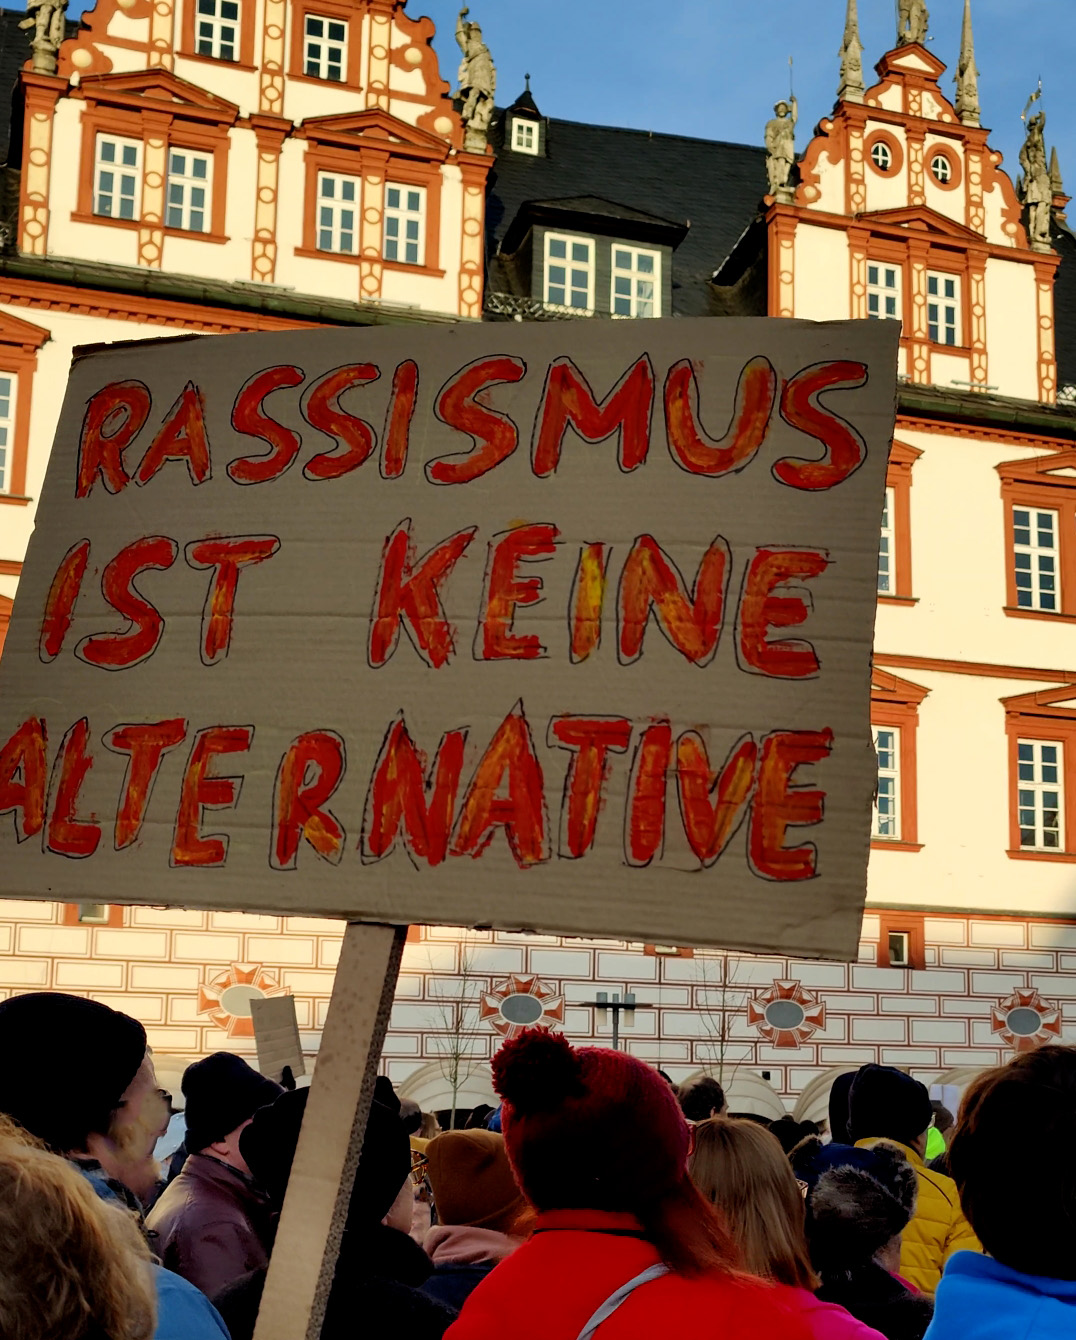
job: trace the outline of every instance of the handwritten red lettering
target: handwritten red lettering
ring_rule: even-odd
[[[628,719],[613,717],[577,717],[566,716],[552,719],[550,726],[551,742],[573,751],[564,787],[561,821],[561,854],[573,859],[581,858],[593,846],[598,815],[603,803],[603,794],[610,770],[610,753],[622,753],[627,750],[633,730]]]
[[[77,808],[81,790],[92,765],[92,758],[87,752],[90,725],[84,716],[72,726],[65,735],[54,763],[50,788],[51,810],[43,843],[43,850],[71,858],[79,859],[91,856],[101,840],[101,827],[92,819],[77,818]]]
[[[275,785],[273,838],[270,851],[270,864],[274,869],[288,870],[297,868],[299,848],[304,841],[310,845],[318,857],[334,865],[339,864],[344,852],[346,833],[336,816],[325,807],[340,785],[346,770],[346,753],[343,739],[335,732],[319,730],[302,734],[292,742],[280,765]]]
[[[587,443],[598,443],[615,434],[619,436],[618,460],[621,471],[630,472],[644,463],[649,452],[651,421],[655,392],[655,374],[649,356],[643,355],[621,378],[611,392],[599,404],[589,383],[572,360],[566,357],[555,359],[549,368],[535,425],[532,446],[532,467],[535,475],[544,478],[555,473],[559,465],[563,441],[569,426]]]
[[[90,550],[90,540],[82,539],[71,546],[58,566],[49,590],[42,619],[39,640],[39,658],[46,663],[52,662],[60,653],[72,622],[74,610],[87,568]]]
[[[178,747],[186,738],[187,726],[182,717],[153,723],[128,724],[115,727],[105,738],[106,746],[114,752],[129,755],[115,824],[114,845],[117,851],[132,846],[140,836],[148,804],[165,754]]]
[[[495,356],[478,360],[457,372],[444,386],[436,399],[435,412],[441,422],[471,437],[474,445],[472,450],[462,455],[440,457],[426,465],[427,476],[433,483],[446,485],[467,483],[482,476],[514,452],[519,442],[518,428],[507,414],[488,407],[479,398],[494,386],[519,382],[526,374],[526,365],[521,359],[507,356]]]
[[[462,805],[452,847],[452,855],[479,857],[493,839],[497,828],[502,828],[517,865],[524,869],[547,860],[544,779],[522,703],[519,702],[498,728],[476,769]]]
[[[142,459],[134,478],[138,485],[145,486],[168,461],[183,461],[187,467],[191,483],[197,486],[211,477],[210,449],[206,430],[204,397],[200,388],[189,381],[169,412]]]
[[[301,436],[272,418],[264,409],[264,401],[276,390],[295,387],[302,383],[305,375],[303,370],[293,365],[278,365],[264,370],[249,378],[237,395],[231,414],[231,425],[236,432],[265,442],[271,450],[260,455],[240,457],[232,461],[227,468],[228,476],[239,484],[246,485],[265,483],[280,477],[294,464],[301,446]]]
[[[866,365],[859,362],[838,360],[820,363],[804,369],[788,381],[782,391],[781,416],[793,427],[821,443],[826,451],[818,461],[786,456],[774,464],[772,474],[782,483],[802,490],[815,491],[830,489],[849,477],[863,464],[867,454],[866,444],[859,431],[843,418],[819,403],[819,396],[827,390],[854,389],[866,384],[868,377]]]
[[[216,726],[200,730],[194,740],[183,781],[172,846],[171,863],[174,867],[212,867],[225,865],[229,843],[228,835],[204,836],[201,831],[204,810],[235,807],[243,784],[240,776],[209,776],[209,769],[215,757],[248,751],[254,736],[254,726]]]
[[[273,536],[241,536],[192,542],[186,546],[185,555],[188,565],[196,569],[214,569],[202,614],[200,653],[203,664],[212,665],[226,657],[230,649],[234,620],[234,609],[240,569],[263,562],[280,550],[280,540]]]
[[[519,527],[491,540],[487,565],[485,612],[480,628],[480,641],[476,638],[475,654],[478,659],[536,659],[544,656],[547,651],[535,634],[517,635],[512,630],[515,608],[540,603],[543,580],[539,577],[522,577],[517,574],[520,562],[542,560],[555,554],[558,529],[546,523]]]
[[[123,462],[123,454],[142,430],[150,414],[151,400],[148,388],[139,381],[124,381],[110,384],[94,394],[87,404],[79,442],[76,496],[80,498],[88,496],[99,477],[109,493],[118,494],[131,480]]]
[[[739,626],[738,650],[741,668],[776,678],[806,679],[819,673],[820,665],[812,643],[802,639],[767,641],[768,629],[793,627],[804,622],[812,610],[804,594],[773,595],[774,591],[795,579],[806,580],[820,575],[829,565],[828,553],[818,550],[782,550],[759,548],[752,560],[745,577],[738,618]]]
[[[834,737],[830,729],[819,731],[777,731],[766,737],[761,746],[756,797],[753,805],[749,837],[749,859],[753,871],[762,878],[778,881],[799,881],[813,878],[817,872],[817,848],[812,842],[791,849],[784,846],[787,830],[793,826],[811,826],[821,823],[824,816],[825,791],[791,786],[791,780],[798,767],[822,761],[831,751]]]
[[[381,860],[392,851],[401,832],[408,855],[417,868],[421,861],[430,866],[440,865],[446,858],[464,759],[466,730],[449,731],[442,737],[432,765],[428,770],[426,757],[413,743],[402,714],[389,726],[373,772],[365,808],[362,842],[364,860]]]
[[[681,467],[689,472],[712,477],[739,472],[751,461],[765,440],[777,394],[778,379],[774,368],[766,357],[756,356],[747,363],[740,374],[730,426],[720,439],[714,440],[706,434],[699,420],[699,390],[695,369],[689,360],[681,360],[671,368],[666,378],[664,395],[667,436],[670,452]]]
[[[16,841],[20,843],[37,835],[43,828],[46,803],[47,763],[47,735],[45,721],[36,717],[29,717],[14,733],[0,749],[0,817],[12,814]]]
[[[450,536],[416,562],[411,538],[410,519],[406,519],[387,539],[384,548],[369,637],[368,656],[370,665],[376,668],[384,664],[395,652],[403,619],[416,650],[430,666],[438,668],[446,663],[454,652],[454,635],[440,599],[440,587],[475,536],[477,527],[469,527]]]
[[[76,646],[75,655],[87,663],[110,671],[121,670],[140,663],[153,655],[163,635],[165,622],[157,608],[136,590],[133,583],[136,576],[148,570],[165,570],[171,567],[178,554],[178,544],[163,535],[141,538],[127,546],[105,567],[101,581],[102,593],[110,605],[129,622],[127,628],[117,633],[102,633],[85,638]]]
[[[369,458],[376,446],[376,434],[372,426],[360,417],[348,413],[340,406],[339,397],[349,389],[376,381],[381,375],[376,365],[361,363],[339,367],[319,378],[305,395],[302,409],[304,417],[311,426],[334,439],[337,445],[333,451],[321,453],[311,458],[303,468],[304,477],[311,480],[335,479],[359,467]]]

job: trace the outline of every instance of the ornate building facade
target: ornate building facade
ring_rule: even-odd
[[[865,79],[854,4],[849,2],[836,104],[795,159],[787,148],[796,108],[778,108],[762,148],[568,123],[543,116],[529,89],[493,119],[483,153],[482,99],[450,101],[432,47],[432,25],[390,0],[200,0],[103,0],[61,50],[56,75],[23,72],[16,97],[17,247],[0,258],[0,408],[13,426],[0,517],[0,598],[12,594],[54,423],[56,396],[39,409],[33,386],[60,382],[73,345],[168,330],[253,329],[336,321],[759,315],[901,321],[901,383],[879,552],[873,719],[880,775],[860,955],[852,964],[435,927],[411,931],[384,1063],[403,1092],[436,1109],[488,1100],[488,1056],[512,1029],[544,1020],[578,1040],[609,1037],[608,1002],[635,997],[621,1043],[680,1080],[703,1069],[720,1072],[741,1111],[817,1113],[834,1072],[877,1059],[943,1084],[1052,1038],[1076,1041],[1076,682],[1069,645],[1076,604],[1076,254],[1056,159],[1048,161],[1040,113],[1030,116],[1017,186],[982,126],[968,8],[952,102],[941,89],[945,65],[908,32]],[[140,1016],[166,1073],[211,1049],[252,1050],[251,996],[292,992],[306,1049],[316,1053],[343,929],[325,921],[91,904],[0,904],[0,988],[80,990]],[[466,64],[478,38],[461,32]]]

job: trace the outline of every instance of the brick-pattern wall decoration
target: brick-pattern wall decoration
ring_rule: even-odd
[[[399,1083],[455,1047],[475,1069],[485,1065],[512,1024],[527,1010],[502,1010],[501,1001],[532,994],[544,1017],[577,1042],[608,1041],[610,1027],[596,1025],[595,993],[634,992],[645,1006],[621,1024],[622,1046],[680,1080],[702,1068],[740,1065],[765,1072],[789,1106],[809,1082],[829,1068],[873,1061],[902,1066],[929,1082],[953,1067],[994,1065],[1045,1039],[1076,1042],[1076,924],[942,914],[924,917],[924,967],[917,969],[878,967],[882,917],[873,909],[864,918],[859,960],[851,965],[700,950],[691,957],[645,953],[643,947],[612,941],[422,927],[407,944],[384,1057],[385,1070]],[[234,993],[223,1011],[224,993],[239,986],[294,995],[304,1049],[312,1056],[319,1047],[344,925],[319,919],[148,908],[125,908],[122,925],[65,925],[61,906],[28,902],[0,903],[0,995],[50,988],[88,995],[139,1016],[157,1053],[191,1058],[222,1049],[253,1056],[253,1038],[214,1016],[242,1017]],[[800,1007],[794,1012],[770,1017],[778,999]]]

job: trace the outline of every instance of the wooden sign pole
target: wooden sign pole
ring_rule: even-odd
[[[406,936],[407,927],[350,923],[346,931],[310,1094],[286,1196],[255,1333],[255,1340],[316,1340],[320,1336],[364,1136]]]

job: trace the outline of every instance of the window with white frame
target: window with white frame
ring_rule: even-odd
[[[877,590],[879,594],[888,594],[895,590],[895,543],[894,514],[895,500],[893,487],[887,487],[885,491],[880,536],[877,577]]]
[[[166,205],[166,226],[192,232],[209,232],[209,199],[211,168],[211,155],[173,148],[169,153]]]
[[[420,266],[424,261],[426,192],[424,187],[388,184],[386,190],[383,254],[385,259]]]
[[[901,271],[899,266],[869,262],[867,268],[867,311],[869,319],[901,319]]]
[[[361,179],[337,174],[319,173],[318,180],[317,220],[317,250],[347,254],[358,254],[357,224]]]
[[[927,272],[929,338],[932,342],[944,345],[959,345],[960,316],[959,277],[942,272]]]
[[[1047,509],[1013,507],[1012,511],[1016,597],[1018,608],[1054,612],[1060,609],[1060,592],[1058,512]]]
[[[197,0],[195,41],[197,54],[225,61],[236,61],[239,39],[239,0]]]
[[[347,23],[314,14],[306,14],[304,25],[304,73],[308,76],[334,82],[343,82],[347,65]]]
[[[548,233],[545,240],[545,300],[547,304],[587,311],[594,309],[594,242],[590,239]]]
[[[893,165],[893,151],[884,140],[875,140],[871,147],[871,161],[879,172],[888,172]]]
[[[511,148],[518,152],[534,155],[539,154],[539,128],[537,122],[523,118],[517,117],[512,120]]]
[[[1017,794],[1018,821],[1021,849],[1059,850],[1063,847],[1062,810],[1062,785],[1063,743],[1038,740],[1017,740],[1017,765],[1018,771]]]
[[[646,318],[660,316],[660,272],[661,258],[658,252],[614,244],[612,248],[612,277],[611,310],[613,316]]]
[[[951,163],[947,155],[938,152],[931,158],[930,165],[931,172],[936,181],[943,185],[947,184],[951,181],[953,173]]]
[[[14,415],[16,380],[13,374],[0,374],[0,493],[10,492],[14,433]]]
[[[892,726],[873,726],[873,733],[878,765],[877,791],[874,804],[872,834],[877,839],[899,840],[901,836],[900,818],[900,729]]]
[[[94,180],[94,214],[106,217],[133,220],[139,218],[142,168],[142,142],[99,133],[96,138]]]

